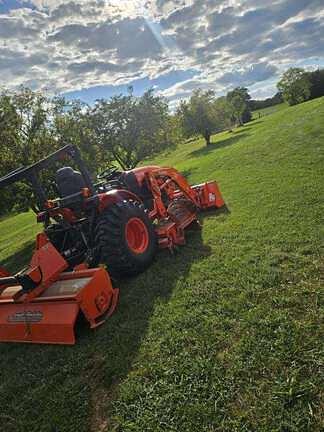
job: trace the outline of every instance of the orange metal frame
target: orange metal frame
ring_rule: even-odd
[[[169,217],[168,210],[163,203],[162,194],[162,190],[166,193],[171,201],[176,198],[185,197],[193,203],[197,210],[204,210],[210,208],[220,208],[225,204],[216,181],[207,182],[197,185],[191,186],[183,176],[175,168],[162,168],[154,166],[139,168],[132,171],[140,184],[146,181],[153,196],[153,208],[150,213],[150,218],[164,221],[156,226],[156,231],[158,236],[160,248],[167,248],[172,249],[174,245],[185,244],[184,229],[197,219],[197,211],[187,212],[181,221],[174,221]]]
[[[37,277],[38,285],[27,293],[19,283],[4,286],[0,292],[0,341],[64,344],[75,344],[74,326],[78,315],[81,311],[89,323],[91,328],[95,328],[104,322],[106,318],[112,314],[116,306],[118,298],[118,289],[113,289],[108,273],[104,268],[87,269],[83,265],[71,272],[62,272],[67,269],[67,264],[60,254],[49,241],[44,233],[37,236],[36,248],[31,261],[30,266],[26,273],[30,278]],[[8,276],[8,272],[1,270],[1,276]]]

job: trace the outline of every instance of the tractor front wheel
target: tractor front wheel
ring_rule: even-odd
[[[107,208],[99,217],[95,232],[95,240],[99,253],[99,263],[106,264],[110,274],[115,277],[122,277],[126,275],[134,275],[140,273],[151,264],[157,249],[157,240],[154,228],[143,205],[133,201],[122,201],[122,202],[114,204]]]

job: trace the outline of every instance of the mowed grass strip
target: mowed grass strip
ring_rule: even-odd
[[[201,215],[203,230],[188,232],[187,243],[175,256],[161,251],[151,268],[139,277],[118,283],[121,289],[120,304],[114,316],[95,332],[80,326],[77,346],[71,347],[11,345],[0,345],[0,430],[11,431],[200,431],[321,431],[323,425],[323,318],[324,180],[324,99],[321,98],[262,117],[239,129],[214,136],[211,147],[206,148],[201,140],[191,141],[150,162],[178,167],[193,182],[216,179],[219,183],[230,213]],[[13,232],[14,255],[30,238],[31,215],[26,215],[26,238],[20,234],[19,220],[3,220],[0,224],[0,261],[8,260],[8,231]]]

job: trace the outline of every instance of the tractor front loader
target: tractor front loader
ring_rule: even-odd
[[[74,328],[77,317],[81,312],[92,328],[97,327],[115,310],[119,291],[111,285],[110,275],[115,279],[140,273],[150,265],[158,249],[167,248],[171,250],[177,245],[185,244],[185,228],[197,221],[197,213],[203,209],[224,207],[224,202],[216,182],[212,181],[192,186],[176,169],[148,166],[122,172],[112,165],[98,175],[98,181],[94,183],[77,148],[71,145],[67,145],[44,159],[28,167],[19,168],[0,179],[0,189],[20,181],[28,182],[32,187],[38,209],[37,220],[45,228],[37,237],[35,250],[28,269],[12,277],[0,266],[0,341],[74,344]],[[50,186],[58,196],[51,196],[40,180],[40,172],[69,158],[72,166],[60,166],[56,171],[54,184]]]

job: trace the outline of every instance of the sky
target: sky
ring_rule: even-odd
[[[236,86],[245,86],[249,88],[251,96],[258,99],[272,96],[276,91],[276,83],[284,70],[291,66],[297,66],[313,69],[324,66],[324,0],[70,0],[0,0],[0,88],[15,90],[21,85],[44,91],[50,95],[62,94],[70,99],[77,98],[89,103],[99,99],[126,92],[128,87],[132,86],[136,95],[140,95],[150,87],[154,87],[157,93],[169,99],[171,108],[176,106],[180,99],[187,98],[195,88],[212,89],[220,96]]]

